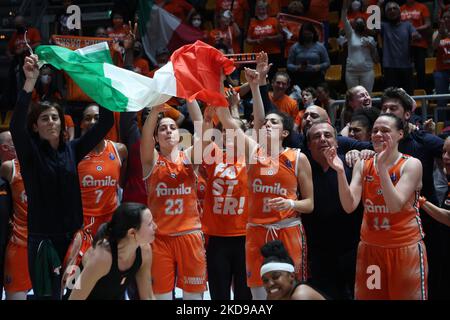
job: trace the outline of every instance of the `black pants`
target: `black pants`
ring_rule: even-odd
[[[251,292],[246,283],[245,245],[245,236],[235,237],[224,237],[210,236],[206,252],[207,256],[207,267],[209,288],[212,300],[230,300],[230,292],[231,284],[233,284],[234,300],[252,300]]]
[[[315,287],[332,299],[345,300],[354,298],[354,291],[356,268],[356,248],[347,252],[327,251],[317,248],[308,248],[309,267],[310,277],[308,283]]]
[[[73,238],[74,233],[67,233],[69,234],[54,236],[46,236],[30,234],[28,236],[28,259],[30,279],[32,283],[33,288],[37,287],[36,286],[35,265],[39,246],[42,241],[47,239],[51,241],[60,259],[61,263],[63,263],[66,253],[71,242]],[[34,298],[39,300],[43,299],[60,300],[61,298],[61,283],[62,269],[60,275],[52,283],[52,297],[44,297],[36,295],[36,290],[34,290]]]
[[[413,83],[413,68],[384,68],[384,74],[385,88],[394,87],[403,88],[408,94],[413,95],[414,86]]]
[[[416,47],[412,46],[414,47],[411,47],[415,69],[417,73],[417,87],[422,89],[426,89],[425,76],[425,59],[427,55],[427,50],[426,48]]]

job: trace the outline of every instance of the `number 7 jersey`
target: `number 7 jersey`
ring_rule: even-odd
[[[400,212],[390,213],[383,196],[379,175],[376,170],[375,165],[376,157],[363,162],[362,182],[362,199],[364,207],[364,214],[361,229],[361,240],[370,245],[374,245],[384,247],[402,247],[414,244],[422,240],[424,235],[418,208],[419,189],[415,191]],[[394,186],[399,182],[402,173],[402,169],[410,157],[402,154],[389,171],[389,175]]]
[[[201,229],[200,217],[197,205],[197,176],[192,165],[184,152],[180,151],[179,158],[176,164],[158,153],[158,158],[152,171],[144,179],[146,183],[148,198],[148,204],[157,225],[157,234],[162,235],[176,235],[180,233]]]

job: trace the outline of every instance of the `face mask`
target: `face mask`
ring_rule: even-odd
[[[351,6],[353,11],[359,11],[361,7],[361,3],[359,1],[356,1],[352,2]]]
[[[199,28],[201,25],[202,21],[198,19],[194,19],[193,21],[192,19],[192,23],[193,27]]]
[[[49,84],[51,80],[51,76],[49,75],[42,75],[41,78],[41,82],[44,84]]]

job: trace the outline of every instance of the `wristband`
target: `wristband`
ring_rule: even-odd
[[[293,209],[295,205],[294,200],[290,199],[288,199],[289,204],[289,208],[292,209]]]

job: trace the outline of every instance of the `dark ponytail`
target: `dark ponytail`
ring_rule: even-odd
[[[294,265],[294,263],[292,259],[289,255],[283,244],[280,240],[276,240],[268,242],[260,249],[261,253],[264,258],[263,263],[263,265],[270,262],[277,262],[286,263]]]
[[[94,238],[93,245],[94,248],[100,242],[104,240],[111,242],[117,242],[126,237],[128,230],[133,228],[139,230],[141,226],[142,220],[142,212],[148,208],[144,205],[139,203],[129,202],[125,202],[118,207],[114,213],[110,222],[105,223],[100,226]]]

